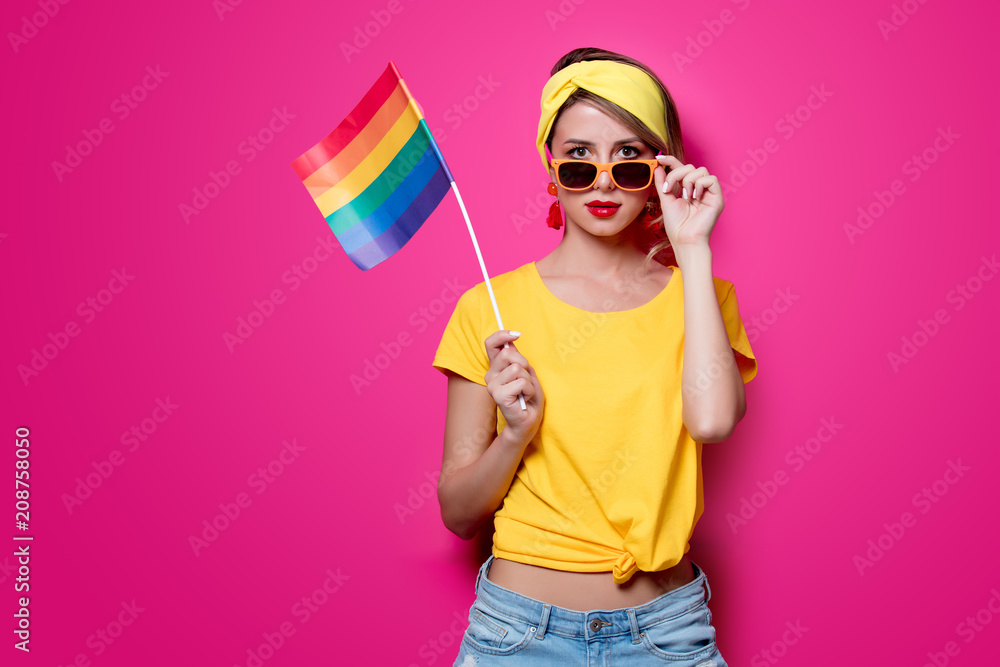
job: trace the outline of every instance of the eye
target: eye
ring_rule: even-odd
[[[582,159],[586,156],[587,148],[584,146],[576,146],[567,150],[567,155],[572,158],[577,159]],[[580,150],[580,153],[576,152]]]
[[[633,146],[627,145],[622,147],[623,156],[627,158],[634,158],[638,157],[642,153],[639,149]]]

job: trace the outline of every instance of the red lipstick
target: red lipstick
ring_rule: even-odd
[[[596,217],[604,218],[613,216],[621,205],[613,202],[597,200],[592,201],[587,203],[586,205],[589,211]]]

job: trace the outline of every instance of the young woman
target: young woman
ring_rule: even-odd
[[[744,384],[755,376],[757,364],[740,317],[733,284],[713,276],[709,238],[724,206],[719,181],[704,168],[684,163],[678,114],[669,92],[650,68],[626,56],[597,49],[576,49],[559,60],[543,90],[537,145],[555,197],[548,226],[565,229],[560,244],[546,257],[490,279],[503,320],[520,331],[498,330],[485,281],[462,294],[443,334],[433,365],[449,377],[443,463],[438,489],[443,522],[455,534],[470,540],[491,517],[495,528],[492,552],[478,572],[476,594],[456,665],[644,665],[662,662],[678,667],[727,667],[718,650],[708,603],[711,593],[704,571],[687,556],[690,535],[702,511],[701,446],[727,439],[746,411]]]

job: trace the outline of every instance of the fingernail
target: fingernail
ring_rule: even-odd
[[[522,332],[510,330],[509,332],[511,336],[518,337],[522,334],[520,333]]]
[[[662,189],[662,193],[667,195],[668,191],[668,186],[669,182],[665,180]]]
[[[686,186],[684,189],[683,187],[683,197],[684,199],[688,199],[688,194]]]

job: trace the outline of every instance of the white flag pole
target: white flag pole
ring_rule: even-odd
[[[504,329],[499,311],[492,287],[478,243],[468,214],[454,178],[433,136],[424,121],[422,126],[429,141],[449,180],[457,199],[466,222],[477,256],[494,312],[499,329]],[[409,100],[413,105],[419,119],[423,121],[422,111],[403,80],[394,63],[390,60],[390,65],[394,70]],[[522,392],[518,396],[521,408],[526,411],[526,406]],[[509,348],[509,342],[504,342],[504,349]]]
[[[454,179],[451,180],[451,187],[455,194],[467,225],[478,259],[480,265],[499,329],[504,329],[498,307],[484,261],[480,251],[474,231],[463,201]],[[526,410],[526,405],[522,394],[518,395],[519,400],[522,410]],[[509,342],[504,342],[504,348],[509,348]]]

